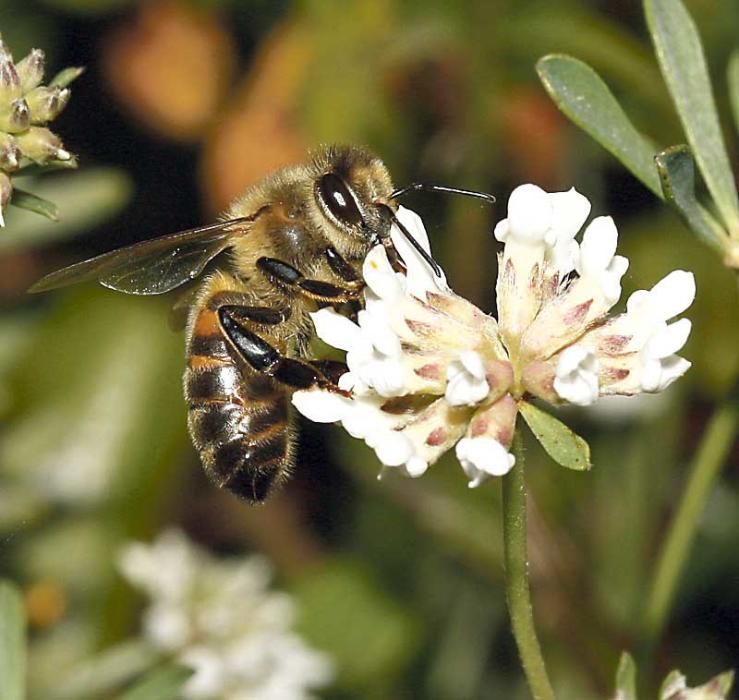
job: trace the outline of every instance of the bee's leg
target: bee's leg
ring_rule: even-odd
[[[318,387],[347,395],[349,393],[340,390],[333,379],[322,371],[318,363],[314,367],[312,363],[284,356],[272,345],[248,327],[255,319],[251,318],[250,314],[254,308],[260,308],[260,313],[265,310],[260,307],[244,307],[225,304],[218,309],[218,317],[224,332],[246,363],[258,372],[268,375],[286,386],[296,389],[304,389]],[[266,321],[256,321],[261,324]]]
[[[303,274],[289,264],[274,258],[263,257],[258,259],[256,265],[271,281],[281,286],[288,287],[297,291],[302,295],[315,301],[331,304],[353,301],[359,299],[363,286],[363,282],[356,280],[351,282],[347,280],[343,286],[320,280],[306,278]]]

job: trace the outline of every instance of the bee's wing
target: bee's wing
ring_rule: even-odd
[[[113,290],[138,295],[155,295],[165,293],[193,279],[201,273],[210,260],[229,247],[231,238],[243,231],[244,224],[253,221],[253,217],[245,217],[196,228],[146,241],[106,253],[49,274],[33,285],[29,291],[41,292],[77,283],[96,281]]]

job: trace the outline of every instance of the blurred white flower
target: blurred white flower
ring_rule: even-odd
[[[331,660],[324,654],[310,648],[292,631],[295,614],[293,602],[287,594],[269,590],[271,572],[267,561],[255,556],[230,559],[217,559],[188,540],[182,532],[172,530],[164,533],[152,544],[134,543],[124,547],[119,558],[119,568],[126,579],[151,599],[143,620],[144,634],[154,646],[195,671],[183,690],[183,697],[194,700],[300,700],[312,697],[310,691],[328,683],[333,676]]]
[[[375,247],[364,260],[365,304],[355,323],[328,307],[311,315],[319,338],[346,352],[347,371],[338,383],[351,397],[314,389],[294,393],[293,403],[303,415],[317,422],[341,422],[345,429],[371,446],[384,466],[400,468],[408,476],[418,476],[455,444],[457,456],[473,488],[489,476],[505,474],[515,462],[509,453],[520,399],[533,396],[554,404],[590,405],[603,395],[661,391],[690,368],[690,363],[676,354],[689,338],[690,322],[686,319],[667,323],[690,306],[696,293],[693,274],[675,270],[650,290],[631,294],[624,314],[607,316],[621,294],[621,279],[628,268],[628,259],[616,254],[618,232],[611,217],[597,217],[586,226],[580,244],[575,238],[590,213],[590,202],[574,190],[550,194],[531,184],[518,187],[509,198],[508,217],[497,224],[493,234],[505,245],[500,255],[497,286],[498,321],[457,295],[434,272],[394,225],[391,238],[407,270],[402,273],[393,269],[382,246]],[[396,216],[427,252],[428,238],[418,215],[400,206]]]

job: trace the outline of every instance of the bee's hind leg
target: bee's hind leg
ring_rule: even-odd
[[[248,327],[251,316],[251,308],[225,304],[218,309],[218,317],[224,333],[247,364],[257,371],[267,375],[292,389],[303,389],[318,387],[346,395],[349,393],[339,389],[337,383],[339,374],[337,365],[342,363],[309,362],[284,356],[280,351]]]

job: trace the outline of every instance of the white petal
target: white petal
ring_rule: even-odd
[[[591,207],[589,200],[573,188],[567,191],[550,193],[549,197],[553,210],[551,226],[558,240],[574,238],[588,217]]]
[[[370,250],[363,264],[363,277],[370,290],[376,294],[379,298],[390,301],[400,297],[403,291],[402,285],[387,259],[387,255],[382,245],[378,245]]]
[[[300,413],[312,421],[320,423],[330,423],[340,421],[345,414],[351,400],[336,393],[317,389],[295,391],[292,396],[292,403]]]
[[[473,438],[464,438],[458,442],[455,450],[457,457],[465,472],[471,480],[469,484],[470,488],[474,488],[480,485],[487,476],[500,476],[505,474],[515,465],[515,457],[509,453],[503,445],[491,437],[484,436]]]
[[[406,436],[399,432],[395,431],[389,431],[378,444],[374,445],[375,452],[379,460],[386,466],[395,467],[403,465],[414,456],[414,451],[411,442]]]
[[[329,308],[325,308],[310,314],[318,337],[325,342],[333,347],[347,351],[361,340],[361,332],[359,327],[347,318]]]
[[[538,243],[543,243],[545,235],[550,227],[553,213],[552,203],[547,193],[539,187],[532,184],[526,184],[518,187],[511,193],[508,203],[508,219],[509,237],[515,237],[519,242]]]
[[[422,458],[418,456],[412,456],[405,464],[405,470],[410,477],[415,478],[422,476],[428,470],[428,463]]]
[[[578,270],[582,276],[589,275],[597,276],[608,268],[615,254],[617,245],[618,233],[612,217],[601,216],[594,219],[585,230],[580,248],[580,261]]]
[[[575,345],[564,350],[558,360],[554,382],[554,389],[561,398],[574,404],[583,406],[592,404],[599,396],[598,367],[597,358],[593,352],[580,346]]]
[[[664,390],[678,378],[687,372],[691,366],[690,362],[676,355],[672,355],[668,357],[660,360],[651,360],[644,364],[642,369],[641,384],[642,390],[646,392],[656,392]]]
[[[451,362],[447,370],[447,384],[445,394],[446,401],[453,406],[475,405],[484,399],[491,391],[486,379],[484,365],[479,353],[472,351],[467,351],[460,354],[457,360]]]
[[[359,312],[358,317],[359,326],[365,334],[365,336],[380,353],[389,356],[396,356],[400,354],[401,350],[400,340],[390,327],[387,320],[386,314],[371,313],[369,310],[364,309]]]
[[[692,324],[689,319],[684,318],[666,326],[661,330],[650,337],[645,346],[643,351],[647,357],[661,359],[678,352],[685,345],[690,333]]]
[[[397,226],[391,226],[391,236],[392,242],[407,268],[406,275],[406,281],[408,292],[415,297],[424,298],[425,292],[441,289],[448,289],[445,276],[437,277],[434,271],[411,244]],[[430,252],[429,240],[421,218],[413,211],[400,206],[397,213],[398,218],[408,231],[426,252]]]
[[[505,242],[509,236],[510,230],[509,225],[507,219],[503,219],[496,224],[493,231],[495,239],[501,242]]]
[[[696,289],[694,275],[688,271],[676,270],[669,274],[655,285],[650,292],[650,301],[659,311],[661,319],[668,320],[686,310],[692,303],[695,297]]]

